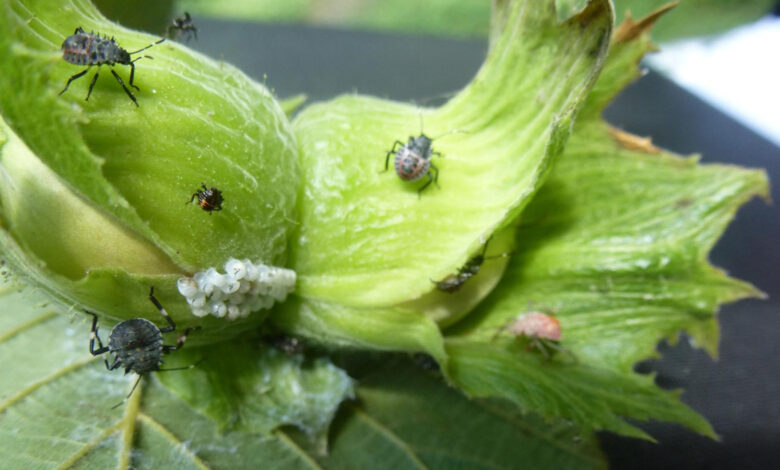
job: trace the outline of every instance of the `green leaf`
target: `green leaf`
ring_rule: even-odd
[[[340,403],[353,395],[353,380],[324,357],[308,359],[301,353],[287,355],[256,340],[250,342],[241,340],[178,353],[177,364],[199,363],[199,359],[205,361],[189,373],[159,375],[159,380],[167,387],[196,410],[211,418],[223,429],[268,433],[283,424],[297,426],[311,436],[324,439],[329,425]]]
[[[176,3],[182,8],[202,16],[206,15],[244,20],[250,19],[269,22],[290,21],[329,25],[335,24],[360,29],[382,30],[412,34],[452,36],[486,36],[488,31],[487,16],[491,3],[483,0],[393,0],[357,2],[346,8],[329,8],[331,4],[310,0],[300,0],[281,2],[274,0],[235,0],[226,5],[196,0],[180,0]],[[694,36],[714,34],[758,19],[772,11],[773,0],[685,0],[679,3],[678,13],[664,19],[654,33],[654,37],[665,41]],[[648,14],[655,9],[670,3],[670,0],[614,0],[618,20],[627,17],[629,13],[639,16]],[[559,18],[564,19],[578,11],[586,4],[586,0],[555,0]],[[495,5],[503,0],[494,0],[491,4]]]
[[[541,185],[552,162],[563,149],[577,109],[599,72],[611,30],[612,12],[607,2],[595,1],[579,15],[560,25],[549,2],[517,2],[512,3],[507,13],[506,25],[474,81],[443,107],[431,110],[354,94],[306,108],[294,121],[304,170],[300,233],[294,240],[292,265],[299,274],[299,294],[306,298],[339,303],[352,307],[388,307],[417,299],[433,289],[432,279],[441,279],[454,272],[479,250],[494,232],[510,223]],[[383,172],[386,155],[396,140],[402,141],[423,131],[434,138],[433,147],[443,155],[432,160],[440,169],[439,188],[433,185],[418,197],[419,183],[402,182],[392,171]]]
[[[657,355],[655,348],[660,339],[676,340],[679,331],[687,331],[698,345],[715,354],[717,347],[717,323],[714,316],[720,304],[762,294],[748,284],[730,278],[707,263],[706,255],[740,206],[755,195],[768,196],[768,185],[764,172],[720,165],[699,165],[696,158],[682,158],[653,147],[648,141],[608,127],[597,115],[612,95],[636,75],[635,65],[648,46],[645,24],[613,48],[603,73],[585,107],[566,148],[547,181],[523,213],[516,241],[516,250],[498,287],[473,313],[445,333],[445,346],[450,359],[449,378],[471,396],[501,397],[550,417],[562,417],[589,428],[602,428],[634,436],[647,436],[619,418],[661,419],[680,423],[710,437],[715,434],[705,420],[676,400],[676,395],[656,388],[651,378],[637,375],[631,369],[636,362]],[[514,342],[507,334],[496,335],[502,327],[522,313],[541,311],[556,316],[562,327],[561,346],[571,352],[548,362]]]
[[[715,433],[705,419],[679,402],[677,393],[665,392],[655,386],[651,377],[642,377],[628,373],[619,373],[603,367],[594,367],[584,360],[573,364],[547,360],[518,344],[506,341],[490,342],[468,338],[464,340],[454,339],[447,342],[447,351],[450,357],[448,378],[471,397],[494,398],[505,398],[525,410],[533,410],[547,417],[568,419],[588,430],[608,430],[634,437],[652,439],[645,432],[621,419],[626,417],[638,420],[657,420],[681,423],[702,434],[715,438]]]
[[[593,436],[582,436],[577,428],[562,422],[545,422],[533,414],[520,414],[517,410],[492,401],[467,400],[457,391],[443,385],[437,377],[423,372],[395,359],[384,364],[365,360],[357,375],[361,384],[357,391],[358,402],[347,404],[345,412],[334,422],[334,433],[328,458],[317,458],[324,468],[343,469],[388,468],[434,469],[539,468],[569,468],[574,469],[607,468]]]
[[[664,17],[653,31],[653,37],[661,41],[671,41],[676,39],[697,36],[711,35],[722,32],[740,25],[756,21],[762,16],[770,13],[774,4],[773,0],[745,0],[741,1],[725,0],[685,0],[679,2],[675,9],[675,14]],[[641,17],[671,2],[667,0],[617,0],[616,5],[617,18],[620,20],[629,18],[631,14]]]
[[[331,431],[327,457],[320,442],[290,427],[277,428],[269,434],[250,431],[266,427],[268,415],[285,412],[289,417],[277,417],[277,424],[294,421],[302,416],[290,404],[302,392],[332,394],[327,377],[344,376],[321,358],[302,364],[299,358],[265,353],[252,344],[223,345],[173,353],[167,367],[182,365],[205,353],[208,359],[194,369],[156,373],[143,381],[122,408],[110,409],[124,398],[136,378],[105,370],[101,359],[88,354],[89,322],[69,319],[57,312],[42,293],[10,281],[0,289],[0,360],[5,365],[0,386],[0,453],[7,468],[53,469],[58,468],[138,468],[249,469],[258,467],[277,469],[356,468],[442,468],[505,468],[518,462],[541,468],[568,468],[585,469],[605,467],[593,436],[582,438],[576,428],[560,423],[550,425],[495,404],[472,402],[427,373],[396,361],[375,360],[348,365],[362,381],[357,391],[357,400],[342,408]],[[206,408],[209,393],[219,404]],[[342,381],[334,389],[344,391]]]

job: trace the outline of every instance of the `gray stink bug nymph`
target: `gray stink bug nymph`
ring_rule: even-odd
[[[85,310],[85,312],[93,317],[89,345],[89,351],[94,357],[108,352],[114,355],[113,363],[109,363],[108,357],[103,360],[108,371],[123,367],[126,374],[132,371],[139,375],[126,399],[130,397],[137,386],[142,376],[153,371],[166,371],[188,369],[194,366],[190,366],[179,368],[159,369],[163,363],[162,355],[181,348],[191,332],[200,329],[200,326],[187,328],[183,334],[178,337],[175,345],[164,345],[162,334],[176,331],[176,326],[173,320],[154,296],[154,288],[152,287],[149,294],[149,298],[165,319],[169,325],[160,329],[152,322],[143,318],[135,318],[121,322],[114,327],[110,333],[108,347],[104,346],[98,334],[97,315]],[[95,349],[96,339],[99,347]],[[118,407],[123,401],[113,407]]]
[[[438,169],[430,160],[433,155],[441,156],[440,152],[434,152],[431,145],[433,140],[424,134],[421,134],[417,137],[410,136],[409,141],[405,144],[399,140],[395,142],[392,149],[386,153],[385,172],[389,167],[389,160],[391,155],[395,154],[394,163],[395,171],[400,178],[405,181],[415,181],[427,176],[428,180],[418,191],[418,196],[432,183],[438,184]]]
[[[166,32],[167,38],[176,39],[181,36],[185,36],[187,41],[189,41],[190,37],[194,37],[197,41],[197,28],[194,24],[190,15],[188,12],[184,12],[183,16],[174,18],[171,24],[167,26]]]
[[[74,75],[69,78],[64,89],[58,95],[62,95],[67,90],[71,82],[85,75],[92,66],[108,65],[113,67],[116,64],[127,65],[131,67],[129,82],[130,86],[138,90],[140,89],[134,85],[134,62],[144,57],[153,59],[149,56],[141,56],[131,60],[131,55],[138,53],[164,41],[165,37],[141,49],[129,52],[118,45],[113,38],[93,33],[87,33],[79,26],[73,34],[65,39],[61,48],[64,60],[75,65],[88,66],[85,70]],[[128,96],[136,106],[139,106],[135,97],[127,87],[116,71],[112,68],[111,72]],[[91,81],[85,100],[88,100],[100,73],[96,72]]]

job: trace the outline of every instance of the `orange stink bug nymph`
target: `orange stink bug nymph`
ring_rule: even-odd
[[[527,350],[537,350],[548,359],[551,357],[553,352],[564,352],[571,356],[571,352],[559,345],[562,335],[560,322],[553,316],[538,312],[532,312],[517,316],[499,328],[493,338],[506,331],[515,336],[518,341],[527,341]]]

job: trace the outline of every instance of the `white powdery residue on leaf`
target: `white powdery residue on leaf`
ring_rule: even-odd
[[[296,275],[294,271],[278,267],[268,266],[261,263],[256,264],[247,259],[241,260],[231,258],[224,264],[225,275],[212,268],[196,273],[191,277],[181,277],[177,283],[180,294],[185,297],[194,315],[200,317],[210,314],[221,318],[226,317],[232,320],[245,317],[252,312],[262,309],[269,309],[274,303],[283,301],[295,287]]]

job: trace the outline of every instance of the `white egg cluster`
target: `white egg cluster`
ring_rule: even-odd
[[[230,319],[242,318],[257,310],[268,309],[277,301],[282,301],[295,289],[296,275],[294,271],[282,268],[253,263],[247,259],[241,260],[231,258],[225,264],[225,275],[212,268],[199,272],[192,277],[183,277],[178,280],[178,290],[186,299],[194,315],[200,317],[210,314],[221,318],[226,317]]]

